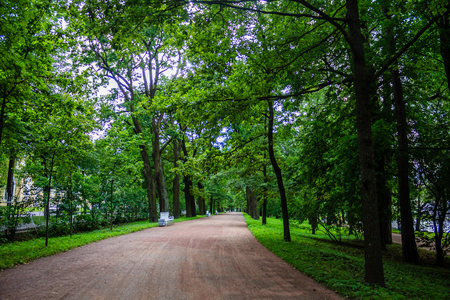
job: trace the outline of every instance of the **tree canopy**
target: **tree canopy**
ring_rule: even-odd
[[[384,285],[381,250],[391,241],[392,220],[401,221],[404,262],[418,263],[415,228],[421,230],[420,223],[430,222],[440,264],[450,241],[447,234],[450,208],[448,167],[450,67],[450,4],[449,0],[391,1],[306,1],[302,0],[252,1],[215,0],[170,1],[156,0],[60,1],[54,0],[2,1],[0,8],[0,149],[2,184],[8,196],[8,207],[12,207],[13,181],[28,190],[15,200],[49,209],[53,204],[61,206],[61,230],[79,230],[134,219],[158,220],[158,212],[168,211],[175,216],[204,214],[208,211],[245,210],[254,218],[274,216],[283,218],[284,241],[290,241],[289,220],[309,221],[313,232],[320,226],[344,226],[350,234],[363,235],[365,251],[365,278],[368,283]],[[53,198],[52,190],[62,196]]]

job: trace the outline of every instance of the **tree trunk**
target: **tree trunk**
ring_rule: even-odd
[[[55,151],[52,156],[51,161],[48,185],[47,188],[47,193],[46,212],[47,210],[46,219],[46,239],[45,244],[46,248],[48,246],[49,230],[49,220],[50,214],[49,207],[50,199],[51,187],[53,171],[54,162],[54,158],[56,154]]]
[[[318,226],[317,218],[318,217],[314,216],[310,218],[309,219],[309,223],[311,226],[312,233],[313,235],[316,234],[316,230]]]
[[[447,81],[449,92],[450,90],[450,23],[450,19],[448,15],[444,15],[437,23],[439,27],[440,46],[440,50],[444,63],[444,67],[447,79]],[[450,8],[450,5],[447,6],[447,12]]]
[[[251,200],[251,202],[253,214],[252,218],[256,220],[259,220],[259,212],[257,202],[257,198],[254,191],[252,191]]]
[[[152,174],[151,168],[151,164],[148,153],[147,148],[144,144],[139,145],[139,146],[144,166],[143,168],[144,178],[146,182],[146,188],[148,204],[148,212],[149,222],[157,222],[158,220],[156,205],[156,200],[154,186],[154,178]],[[136,134],[143,134],[142,128],[137,118],[132,115],[133,126],[134,124],[134,130]],[[133,113],[135,111],[132,104],[130,109]]]
[[[386,245],[388,244],[392,244],[391,219],[392,217],[391,204],[391,196],[389,188],[387,186],[387,175],[385,171],[385,155],[381,153],[378,158],[376,167],[377,171],[377,178],[376,176],[377,184],[378,207],[379,209],[381,242],[381,246],[383,250],[387,250]]]
[[[146,188],[148,204],[148,209],[149,223],[158,221],[156,204],[156,200],[154,186],[154,182],[151,170],[151,165],[148,153],[145,145],[140,145],[141,152],[141,156],[143,160],[144,164],[143,172],[146,183]]]
[[[246,189],[246,196],[247,210],[247,214],[250,216],[252,216],[253,212],[252,211],[252,207],[250,199],[251,195],[251,190],[249,186],[247,184]]]
[[[206,213],[206,205],[205,200],[201,195],[198,200],[199,210],[199,214],[201,215],[205,215]],[[202,193],[204,191],[204,187],[201,182],[199,182],[197,183],[199,191]]]
[[[411,206],[408,173],[409,164],[408,157],[408,145],[406,112],[398,66],[395,65],[391,70],[392,81],[394,93],[397,120],[398,146],[397,162],[398,172],[398,187],[400,210],[402,225],[402,229],[401,233],[402,239],[402,252],[403,260],[406,262],[418,264],[419,262],[419,258],[415,241],[414,228],[414,223],[411,211]]]
[[[70,174],[70,179],[69,177],[70,182],[69,189],[68,194],[69,192],[69,204],[70,230],[70,237],[72,237],[73,231],[73,191],[72,178],[72,174]]]
[[[285,241],[290,242],[291,240],[289,224],[289,217],[288,213],[287,200],[280,167],[279,167],[274,154],[273,135],[273,128],[274,116],[273,101],[269,100],[268,102],[269,110],[268,138],[269,148],[269,155],[272,166],[276,175],[278,187],[280,195],[282,212],[283,222],[283,232]]]
[[[258,220],[259,220],[259,213],[257,207],[257,198],[254,191],[251,186],[246,186],[247,202],[248,209],[248,213],[253,219]]]
[[[359,15],[358,0],[347,0],[346,4],[347,10],[347,19],[349,31],[349,43],[351,47],[352,54],[354,86],[356,102],[356,114],[358,138],[360,173],[361,195],[363,215],[365,258],[365,281],[372,284],[377,284],[384,286],[384,277],[381,250],[381,242],[377,201],[377,192],[375,166],[374,149],[371,126],[371,105],[369,93],[369,79],[367,74],[364,49],[364,39],[362,35]]]
[[[110,215],[109,228],[112,232],[112,228],[113,212],[113,202],[112,204],[113,197],[112,199],[113,189],[114,180],[115,179],[111,180],[111,196],[110,211]]]
[[[2,137],[3,127],[4,129],[5,115],[5,111],[7,102],[7,98],[6,94],[4,94],[2,96],[3,99],[2,104],[0,111],[0,149],[1,147]],[[3,92],[5,93],[5,91]]]
[[[191,179],[191,177],[189,177],[189,188],[191,192],[190,191],[190,195],[191,211],[192,217],[196,217],[196,208],[195,197],[192,191],[193,191],[193,183]]]
[[[415,231],[420,232],[421,219],[422,213],[422,209],[420,199],[420,193],[419,191],[418,200],[417,208],[416,225]]]
[[[186,211],[188,217],[188,210],[190,214],[189,216],[191,217],[195,217],[196,213],[195,198],[191,192],[192,190],[193,184],[190,176],[185,176],[184,180],[185,184],[185,191]],[[188,155],[188,153],[184,138],[183,136],[183,139],[180,144],[184,154],[185,158],[185,162],[186,162]],[[195,152],[194,155],[195,157]]]
[[[186,217],[192,217],[192,211],[191,198],[190,187],[190,183],[189,176],[184,176],[183,180],[184,182],[184,189],[186,208]]]
[[[214,203],[214,199],[212,195],[211,194],[210,203],[210,213],[212,214],[213,213]]]
[[[179,197],[180,187],[180,176],[176,170],[175,174],[173,182],[173,214],[174,218],[179,219],[181,214],[180,209]],[[178,146],[178,142],[175,138],[173,141],[174,157],[174,167],[175,171],[178,167],[178,162],[180,151],[179,147]]]
[[[436,265],[441,266],[444,261],[444,252],[442,246],[442,241],[444,234],[444,228],[445,224],[444,224],[448,210],[448,200],[444,197],[438,196],[437,200],[434,206],[434,216],[433,216],[435,236],[436,258]],[[437,213],[439,214],[438,218],[438,224],[436,224],[436,217]]]
[[[6,189],[7,211],[7,220],[10,220],[11,216],[11,208],[14,198],[14,178],[15,162],[15,158],[11,157],[9,161],[8,169],[7,184]],[[8,221],[8,225],[6,229],[6,235],[9,240],[13,240],[14,238],[16,229],[14,225],[12,229],[11,227]]]
[[[267,196],[268,190],[266,185],[267,183],[267,168],[264,162],[263,169],[264,184],[263,193],[262,215],[262,225],[266,225],[267,213]],[[264,160],[265,161],[266,156],[266,152],[264,152]]]
[[[159,199],[160,207],[160,211],[163,212],[168,212],[169,210],[169,200],[167,190],[167,185],[166,183],[164,169],[161,156],[159,156],[159,169],[157,183]]]

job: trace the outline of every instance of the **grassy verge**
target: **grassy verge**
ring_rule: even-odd
[[[355,243],[337,244],[327,240],[324,234],[319,234],[317,237],[309,233],[305,226],[292,226],[291,231],[292,242],[283,242],[282,220],[267,218],[267,225],[262,226],[260,221],[256,221],[245,214],[246,221],[251,232],[264,246],[297,269],[343,296],[358,299],[450,299],[450,287],[449,283],[450,273],[450,268],[439,268],[431,265],[426,262],[433,254],[420,248],[420,256],[426,260],[420,265],[414,265],[401,263],[401,245],[390,245],[388,251],[384,253],[384,267],[386,287],[384,288],[370,286],[364,283],[364,252],[361,246]],[[448,256],[445,263],[450,264]]]
[[[0,246],[0,270],[10,268],[18,264],[25,264],[38,258],[47,256],[66,251],[94,242],[116,236],[124,235],[130,233],[153,227],[157,227],[159,223],[150,223],[147,221],[140,221],[131,223],[123,224],[113,227],[112,232],[107,228],[73,235],[72,237],[68,236],[49,238],[48,247],[45,247],[45,238],[39,238],[27,241],[2,244]],[[183,217],[174,221],[176,222],[197,219],[205,216],[198,216],[196,217],[189,218]]]

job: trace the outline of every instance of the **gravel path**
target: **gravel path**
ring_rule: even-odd
[[[247,228],[244,218],[241,213],[230,213],[178,223],[168,227],[154,228],[101,241],[49,257],[39,259],[27,265],[23,265],[0,272],[0,299],[203,299],[340,299],[336,294],[296,270],[262,246],[251,234]]]

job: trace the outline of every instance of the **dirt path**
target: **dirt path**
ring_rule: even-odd
[[[239,213],[231,213],[178,223],[168,227],[154,228],[101,241],[67,252],[37,260],[29,264],[0,272],[0,299],[203,299],[340,299],[337,295],[294,269],[262,246],[251,234],[247,228],[243,216]]]

